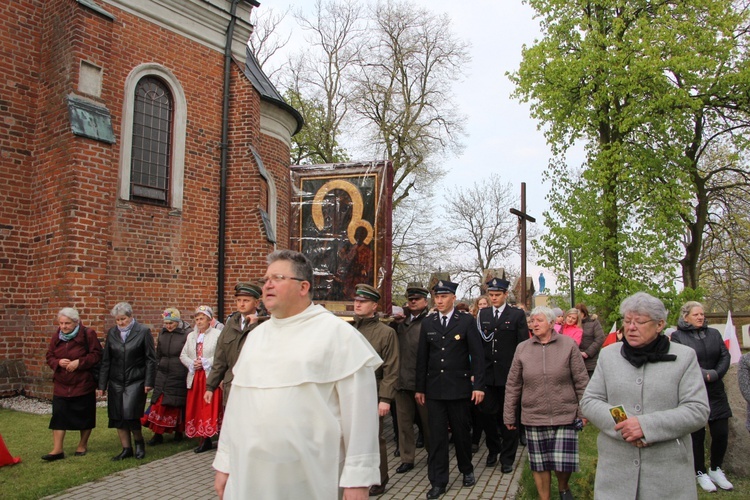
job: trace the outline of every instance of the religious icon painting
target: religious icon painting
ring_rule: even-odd
[[[383,311],[390,303],[391,273],[391,228],[392,172],[390,162],[292,166],[292,178],[295,191],[292,196],[293,222],[291,233],[291,246],[306,255],[312,261],[314,270],[313,299],[334,311],[346,311],[350,306],[357,284],[365,283],[381,289]]]

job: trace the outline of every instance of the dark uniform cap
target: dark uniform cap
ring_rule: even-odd
[[[426,298],[429,294],[429,290],[420,283],[416,282],[412,282],[407,285],[405,296],[408,298]]]
[[[433,290],[434,294],[455,294],[457,290],[458,285],[459,284],[444,280],[440,280],[433,286]]]
[[[238,283],[235,287],[235,296],[251,296],[258,299],[262,296],[262,289],[258,286],[254,284],[250,283]]]
[[[500,291],[505,292],[509,289],[510,282],[506,280],[498,278],[493,278],[486,283],[487,287],[488,287],[488,291]]]
[[[371,285],[363,284],[356,285],[356,290],[354,300],[368,300],[376,302],[380,300],[381,296],[378,290]]]

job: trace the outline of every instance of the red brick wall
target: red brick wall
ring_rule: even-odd
[[[0,6],[0,68],[7,77],[0,82],[0,106],[5,122],[0,129],[0,172],[8,186],[0,196],[0,278],[5,285],[0,304],[0,395],[21,385],[31,394],[50,395],[51,374],[44,361],[47,342],[54,330],[55,314],[63,306],[77,306],[84,323],[95,328],[101,337],[114,324],[107,311],[118,301],[130,301],[139,321],[158,330],[161,310],[172,305],[180,309],[186,319],[200,303],[216,307],[223,54],[107,5],[115,20],[111,21],[70,0],[22,1]],[[118,200],[120,141],[124,84],[131,69],[145,62],[164,65],[180,81],[188,104],[183,207],[181,214],[167,208]],[[279,194],[279,247],[287,247],[289,202],[288,149],[282,142],[259,134],[259,95],[235,64],[232,69],[232,88],[227,201],[226,314],[232,311],[234,282],[262,275],[265,255],[273,249],[262,234],[258,206],[267,207],[267,188],[248,149],[251,144],[260,152],[267,170],[274,176]],[[77,93],[79,65],[83,59],[103,68],[104,78],[100,103],[110,110],[116,143],[111,145],[71,134],[65,97]],[[14,367],[17,378],[3,376],[5,365]],[[19,374],[18,357],[24,361],[25,375]]]

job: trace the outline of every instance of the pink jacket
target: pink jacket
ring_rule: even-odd
[[[583,334],[583,330],[577,326],[571,326],[563,324],[561,329],[558,333],[565,335],[571,338],[575,341],[577,346],[580,346],[582,340]]]

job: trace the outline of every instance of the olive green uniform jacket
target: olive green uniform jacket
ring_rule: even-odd
[[[230,316],[220,334],[216,348],[213,365],[211,370],[208,375],[206,386],[207,390],[214,392],[223,379],[223,402],[226,407],[230,391],[233,378],[233,368],[238,358],[248,334],[251,331],[258,326],[258,323],[251,324],[246,321],[245,329],[242,331],[240,322],[242,315],[237,312]]]
[[[369,318],[356,317],[354,325],[367,340],[382,359],[383,363],[376,369],[375,373],[378,389],[379,402],[392,403],[395,398],[396,387],[399,373],[399,349],[397,336],[395,330],[381,322],[377,314],[373,317]]]

